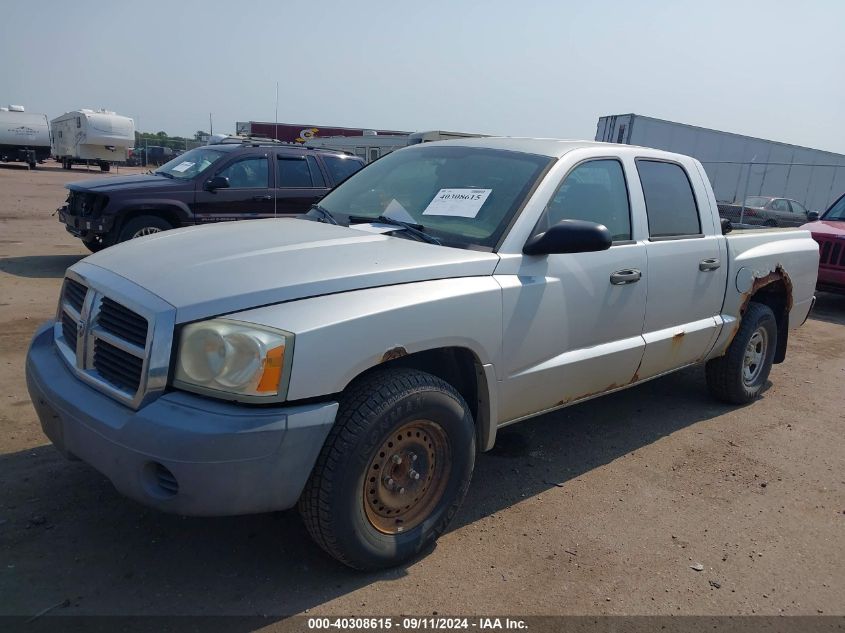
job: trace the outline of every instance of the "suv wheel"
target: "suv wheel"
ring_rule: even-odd
[[[121,229],[117,241],[122,242],[168,230],[174,228],[171,224],[162,218],[157,216],[138,216],[128,221]]]
[[[93,235],[88,237],[82,238],[82,242],[88,250],[94,253],[98,252],[103,249],[110,245],[103,236]]]

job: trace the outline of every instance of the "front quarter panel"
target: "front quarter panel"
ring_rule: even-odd
[[[469,349],[483,365],[497,364],[501,351],[502,321],[501,288],[491,276],[437,280],[388,286],[327,295],[265,307],[229,315],[233,319],[284,329],[295,334],[295,349],[287,398],[291,401],[340,393],[357,376],[369,369],[399,356],[441,347],[461,347]]]

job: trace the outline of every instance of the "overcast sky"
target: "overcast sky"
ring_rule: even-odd
[[[0,22],[0,104],[16,103],[52,118],[71,109],[104,107],[135,118],[141,130],[186,135],[208,128],[208,114],[213,112],[214,132],[232,132],[238,120],[274,120],[276,82],[280,83],[279,122],[419,131],[432,129],[565,138],[594,138],[598,116],[630,112],[845,153],[845,0],[729,1],[568,0],[332,2],[150,0],[131,2],[22,0],[3,3]]]

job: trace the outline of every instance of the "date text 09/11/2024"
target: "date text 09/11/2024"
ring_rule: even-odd
[[[395,628],[401,630],[433,630],[468,629],[491,630],[499,629],[524,630],[528,628],[527,623],[521,619],[490,617],[469,618],[455,617],[404,617],[400,620],[387,617],[348,617],[346,618],[309,618],[307,622],[308,630],[344,629],[349,630],[389,630]]]

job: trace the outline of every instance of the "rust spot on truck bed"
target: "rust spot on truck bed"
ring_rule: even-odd
[[[398,359],[408,354],[407,350],[401,346],[397,346],[387,350],[383,355],[381,361],[382,363]]]

